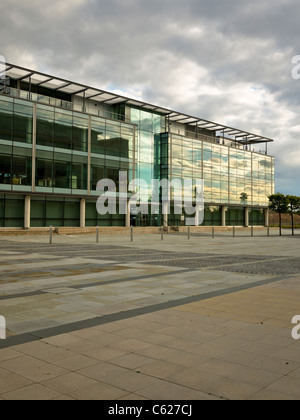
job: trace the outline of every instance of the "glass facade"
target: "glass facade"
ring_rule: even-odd
[[[156,148],[155,135],[165,131],[165,118],[157,114],[133,108],[130,108],[130,123],[137,125],[137,132],[135,152],[135,159],[136,163],[135,168],[135,178],[145,180],[149,186],[151,184],[151,180],[155,178],[155,158]],[[147,202],[150,197],[152,192],[145,189],[142,185],[138,185],[141,192],[141,198]]]
[[[120,171],[127,171],[128,181],[140,179],[151,185],[151,179],[183,180],[192,178],[195,189],[200,179],[204,181],[205,217],[203,226],[222,226],[222,211],[226,206],[226,225],[245,225],[245,207],[249,207],[249,224],[260,225],[265,223],[264,210],[268,205],[268,196],[274,192],[274,157],[219,143],[216,137],[209,137],[207,129],[203,137],[189,131],[192,127],[181,124],[182,130],[171,131],[167,123],[166,115],[133,105],[106,106],[96,115],[76,109],[71,95],[46,97],[38,86],[32,86],[32,93],[16,89],[10,88],[10,95],[0,95],[0,197],[0,227],[24,227],[24,196],[31,196],[31,227],[56,226],[80,226],[81,199],[85,199],[85,226],[126,226],[126,215],[99,215],[96,210],[96,200],[100,193],[96,191],[98,181],[106,178],[114,181],[118,189]],[[153,216],[149,205],[149,214],[132,214],[130,223],[135,226],[160,226],[164,223],[161,208]],[[171,212],[168,216],[168,225],[183,225],[187,214],[177,215],[171,203]],[[141,200],[148,202],[151,198],[151,189],[141,183],[139,187]],[[171,195],[172,200],[179,198],[179,192],[173,189]]]
[[[0,95],[0,190],[7,191],[33,192],[39,195],[31,197],[31,227],[51,226],[80,226],[80,200],[70,199],[71,195],[81,196],[98,195],[96,188],[98,181],[104,178],[114,179],[118,187],[119,171],[127,171],[129,180],[133,178],[133,155],[135,128],[132,124],[102,118],[38,103],[34,111],[34,103],[24,100]],[[24,227],[24,196],[21,204],[14,196],[1,197],[0,222],[2,227]],[[113,216],[109,218],[96,214],[96,199],[87,205],[87,225],[122,226],[125,222],[124,216]],[[65,195],[62,199],[51,197],[51,193]],[[33,129],[35,123],[35,135]],[[32,176],[34,169],[34,180]]]
[[[119,122],[110,120],[106,120],[102,118],[92,117],[91,120],[91,183],[90,187],[92,191],[96,191],[96,187],[99,180],[104,179],[110,179],[114,181],[117,187],[119,182],[119,171],[127,171],[129,181],[133,178],[133,155],[135,131],[134,126]]]
[[[36,123],[36,179],[35,183],[37,192],[58,192],[58,190],[63,190],[67,193],[72,193],[78,191],[87,191],[88,143],[88,116],[65,110],[38,104],[36,112],[37,116]]]
[[[32,139],[33,117],[33,105],[32,103],[6,97],[0,95],[0,189],[6,191],[31,191],[30,187],[32,182]]]
[[[255,205],[268,207],[268,196],[274,192],[274,158],[269,156],[221,145],[210,143],[196,139],[187,138],[183,136],[171,134],[160,135],[160,154],[157,154],[157,174],[160,170],[162,178],[166,176],[170,179],[179,179],[192,178],[195,185],[198,180],[204,179],[204,190],[205,204],[222,204],[241,205],[245,207]]]
[[[0,96],[0,138],[4,140],[22,143],[26,143],[31,144],[32,140],[33,112],[33,104],[29,102],[24,101],[3,96]]]

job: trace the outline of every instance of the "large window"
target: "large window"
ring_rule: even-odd
[[[272,168],[273,164],[271,157],[254,153],[253,154],[253,163],[252,161],[253,169],[253,204],[266,206],[268,203],[268,196],[272,194],[274,189],[274,181],[272,173],[273,172]]]
[[[222,211],[220,207],[215,206],[211,206],[209,207],[205,207],[204,220],[203,225],[206,226],[221,226],[222,224]]]
[[[13,101],[11,98],[1,97],[0,100],[0,139],[4,140],[8,140],[12,141],[13,139]]]
[[[105,120],[101,118],[97,118],[93,117],[92,120],[91,135],[92,143],[91,147],[92,153],[97,154],[105,155],[106,150],[105,145],[106,145],[105,140]]]
[[[4,195],[0,195],[0,227],[15,227],[24,228],[24,197],[22,196]]]
[[[87,152],[88,148],[88,116],[83,114],[55,108],[38,104],[37,109],[37,145],[73,150],[84,152]]]
[[[155,159],[157,158],[156,153],[157,148],[155,145],[155,134],[160,133],[165,131],[165,118],[155,113],[133,108],[130,109],[130,122],[137,125],[136,155],[136,177],[140,179],[145,179],[148,183],[150,179],[154,179],[155,173],[157,176],[157,166],[155,169]],[[145,197],[147,194],[145,191],[144,193]]]
[[[12,184],[15,185],[19,185],[30,186],[32,182],[31,171],[32,171],[31,160],[32,162],[31,156],[20,156],[14,154],[13,156],[12,163]],[[27,154],[31,153],[31,151]]]
[[[1,151],[4,147],[0,145],[0,184],[16,186],[30,186],[32,181],[31,173],[32,169],[31,160],[31,149],[14,148],[13,154],[6,154]]]
[[[85,157],[65,154],[55,153],[54,160],[51,160],[38,157],[36,165],[36,184],[38,187],[73,190],[87,190],[87,165],[85,162]]]
[[[134,129],[133,127],[119,122],[96,117],[92,117],[91,126],[91,138],[92,142],[91,147],[92,154],[98,154],[122,158],[132,158]]]
[[[241,207],[237,207],[235,208],[233,207],[229,207],[226,212],[226,225],[229,226],[244,226],[245,224],[245,209]]]
[[[36,185],[39,187],[43,187],[52,188],[53,186],[53,162],[54,161],[45,159],[39,158],[38,158],[36,162]]]
[[[264,210],[262,209],[250,209],[249,212],[249,224],[255,226],[264,226],[265,224],[265,217]]]
[[[67,198],[45,197],[41,198],[37,197],[31,197],[31,227],[38,227],[50,226],[57,227],[76,227],[80,226],[80,200],[78,199]]]
[[[17,142],[27,143],[31,144],[32,142],[33,115],[33,104],[29,102],[20,101],[15,99],[14,104],[14,114],[13,125],[14,141]]]
[[[1,153],[0,158],[0,184],[7,184],[11,185],[12,181],[12,156],[8,154]]]
[[[55,116],[54,139],[54,147],[59,148],[68,149],[72,149],[72,113],[67,111],[61,110],[55,110]]]
[[[36,141],[38,145],[53,147],[54,129],[54,108],[41,105],[37,105],[37,137]]]
[[[6,140],[18,142],[31,144],[32,142],[33,111],[33,104],[29,102],[23,101],[16,99],[1,97],[0,100],[0,140]]]
[[[78,113],[42,105],[37,105],[37,135],[36,184],[38,192],[66,192],[87,190],[88,166],[88,116]]]
[[[128,180],[132,180],[132,171],[133,165],[132,161],[133,157],[133,147],[134,127],[117,121],[108,120],[98,117],[92,117],[91,122],[91,150],[92,154],[91,159],[91,183],[90,185],[91,191],[95,192],[97,184],[100,180],[106,178],[114,181],[118,189],[119,181],[119,171],[126,171],[128,174]]]
[[[88,150],[88,117],[85,115],[77,113],[73,113],[73,121],[72,142],[72,146],[73,150],[81,151],[83,152],[87,152]]]

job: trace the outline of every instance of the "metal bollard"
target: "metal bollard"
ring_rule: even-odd
[[[188,226],[188,240],[190,240],[190,236],[191,234],[190,230],[190,226]]]
[[[215,237],[215,227],[212,227],[212,239],[216,238]]]
[[[270,226],[267,226],[267,235],[269,238],[270,234]]]
[[[131,242],[133,242],[133,226],[131,226]]]
[[[252,224],[251,229],[251,237],[254,237],[254,228]]]
[[[49,244],[52,244],[53,242],[53,228],[54,227],[50,226],[49,237]]]
[[[234,227],[233,225],[233,237],[237,236],[236,235],[235,225]]]
[[[164,238],[164,228],[162,225],[161,230],[161,239],[163,242]]]
[[[97,225],[96,232],[96,243],[99,243],[99,228]]]

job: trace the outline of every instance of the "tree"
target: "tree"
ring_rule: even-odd
[[[289,211],[289,200],[286,195],[285,195],[281,193],[278,193],[271,195],[268,197],[270,202],[269,207],[269,209],[279,214],[280,235],[281,237],[282,233],[282,214],[287,214]]]
[[[241,192],[240,199],[243,204],[245,204],[248,200],[248,194],[244,192],[242,194]]]
[[[289,203],[288,206],[288,212],[291,216],[292,222],[292,232],[293,236],[295,234],[294,229],[294,214],[299,212],[300,210],[300,197],[288,195],[287,198]]]

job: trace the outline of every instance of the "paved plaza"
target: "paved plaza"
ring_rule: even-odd
[[[300,342],[292,338],[292,318],[300,313],[300,236],[275,236],[271,231],[271,236],[219,235],[213,239],[208,235],[168,234],[161,240],[161,234],[135,234],[133,243],[128,235],[101,235],[97,244],[94,235],[62,236],[54,235],[52,246],[47,236],[2,236],[0,242],[0,315],[6,318],[6,340],[0,340],[0,400],[24,399],[175,400],[300,399]]]

